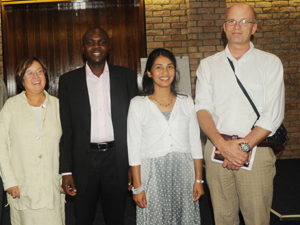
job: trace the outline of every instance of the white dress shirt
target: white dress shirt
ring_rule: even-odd
[[[91,110],[91,143],[96,143],[114,141],[114,134],[111,116],[111,105],[110,90],[110,86],[109,69],[106,61],[103,73],[99,78],[96,75],[95,76],[86,62],[86,76],[88,91]]]
[[[141,160],[145,158],[155,158],[163,156],[171,152],[178,152],[191,153],[194,159],[198,159],[202,158],[202,147],[200,141],[200,132],[196,114],[194,110],[194,105],[192,100],[190,97],[178,96],[168,121],[155,104],[147,97],[137,96],[131,100],[128,116],[127,130],[127,134],[129,161],[130,166],[141,165]]]
[[[111,116],[111,106],[110,89],[110,85],[109,70],[107,62],[105,62],[105,66],[103,72],[99,78],[96,75],[95,76],[86,62],[86,74],[87,86],[89,98],[91,113],[91,143],[97,143],[114,141],[114,134]],[[71,171],[70,172],[62,173],[63,176],[68,175],[72,175]]]
[[[270,136],[274,134],[282,122],[284,117],[285,93],[284,88],[282,63],[278,57],[274,55],[254,48],[254,44],[250,43],[250,49],[237,61],[231,54],[227,46],[225,50],[207,58],[202,60],[197,71],[196,93],[195,104],[196,102],[195,111],[208,110],[212,116],[217,129],[221,131],[244,135],[250,133],[252,127],[257,117],[251,105],[239,86],[233,71],[226,57],[230,58],[234,65],[236,74],[248,93],[254,103],[260,114],[260,118],[255,125],[271,132]]]

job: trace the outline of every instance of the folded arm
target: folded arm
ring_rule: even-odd
[[[228,162],[234,166],[234,167],[238,167],[237,169],[242,166],[243,166],[248,157],[248,154],[244,152],[240,149],[240,144],[249,142],[245,139],[240,139],[229,141],[224,140],[224,139],[220,134],[216,127],[209,111],[205,110],[199,110],[197,113],[199,123],[202,129],[215,146],[216,146],[225,159],[223,165],[225,167],[227,167]]]

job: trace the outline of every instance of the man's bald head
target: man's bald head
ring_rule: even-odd
[[[240,10],[244,9],[245,10],[249,10],[251,12],[253,20],[254,23],[255,19],[255,12],[253,8],[253,7],[248,4],[244,3],[237,3],[233,5],[228,9],[226,19],[228,19],[228,15],[230,15],[231,11],[236,10]]]

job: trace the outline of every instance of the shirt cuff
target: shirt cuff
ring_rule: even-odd
[[[72,172],[64,172],[66,173],[62,173],[62,176],[68,175],[72,175]]]
[[[273,124],[263,121],[258,120],[255,124],[255,126],[256,126],[260,127],[266,130],[271,132],[272,133],[268,136],[271,136],[275,134],[277,129],[276,128]]]
[[[18,186],[18,184],[17,180],[11,180],[9,181],[4,183],[4,189],[5,191],[10,188],[13,187]]]
[[[196,113],[201,110],[205,110],[209,111],[210,114],[212,114],[212,109],[210,107],[202,105],[197,105],[196,103],[195,107],[195,111]]]

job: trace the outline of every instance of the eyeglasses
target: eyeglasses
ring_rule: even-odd
[[[254,23],[256,22],[251,22],[245,19],[244,19],[238,22],[238,24],[241,26],[246,26],[250,24],[248,23]],[[237,21],[235,20],[229,20],[225,21],[226,24],[230,26],[235,26],[237,23]]]
[[[36,73],[39,77],[40,76],[44,75],[44,70],[42,69],[40,69],[35,72],[29,72],[24,74],[24,77],[28,78],[32,78]]]

